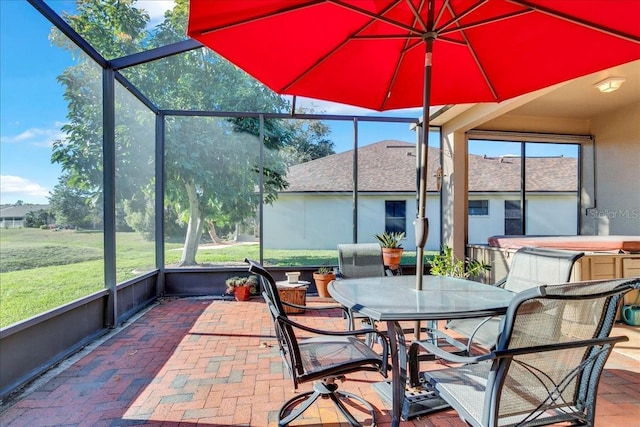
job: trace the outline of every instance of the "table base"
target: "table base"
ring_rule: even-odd
[[[404,421],[418,416],[445,409],[450,407],[445,401],[436,396],[434,392],[420,387],[416,388],[406,386],[405,393],[401,416]],[[372,387],[376,390],[383,400],[390,404],[392,401],[392,385],[391,381],[373,383]]]

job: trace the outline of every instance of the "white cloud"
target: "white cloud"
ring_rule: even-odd
[[[164,20],[164,15],[165,11],[172,9],[175,5],[175,0],[138,0],[135,5],[137,8],[142,9],[149,14],[150,17],[149,28],[153,28]]]
[[[44,204],[48,203],[49,190],[43,187],[39,184],[28,179],[21,177],[9,175],[0,175],[0,203],[5,204],[11,204],[21,200],[27,203],[33,203]]]
[[[43,147],[52,147],[54,140],[62,140],[66,139],[66,134],[60,130],[63,123],[57,122],[53,127],[48,129],[38,128],[31,128],[24,131],[17,135],[11,136],[0,136],[0,142],[11,144],[23,143],[34,146]]]

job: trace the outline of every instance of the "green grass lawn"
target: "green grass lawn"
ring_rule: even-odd
[[[55,308],[104,288],[103,236],[102,232],[63,230],[59,231],[35,229],[0,229],[0,328]],[[116,233],[116,278],[119,283],[155,268],[154,243],[143,240],[139,233]],[[199,249],[195,260],[202,266],[221,266],[244,265],[244,257],[259,260],[259,244],[202,245]],[[276,250],[264,249],[264,264],[270,266],[304,266],[337,265],[337,250]],[[165,243],[165,266],[177,266],[181,257],[182,243]],[[415,263],[415,252],[405,252],[402,263]]]

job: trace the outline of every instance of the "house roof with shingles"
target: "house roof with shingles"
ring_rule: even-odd
[[[50,206],[47,204],[23,204],[21,205],[0,205],[0,218],[24,218],[27,213],[31,212],[35,212],[41,210],[47,210]]]
[[[416,192],[416,165],[415,144],[401,141],[387,140],[362,147],[358,150],[358,187],[361,192]],[[350,150],[290,167],[287,179],[290,187],[282,193],[305,192],[350,192],[353,188],[353,151]],[[477,155],[469,155],[469,192],[509,192],[520,191],[520,171],[521,159],[517,157],[503,157],[493,158]],[[544,192],[568,192],[577,190],[577,159],[566,157],[530,157],[526,159],[527,173],[527,191]],[[437,148],[429,147],[428,158],[428,191],[436,191],[436,179],[434,175],[440,164],[440,153]]]

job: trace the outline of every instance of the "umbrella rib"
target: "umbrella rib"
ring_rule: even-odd
[[[412,13],[414,16],[414,25],[416,21],[417,21],[425,32],[428,31],[427,28],[426,24],[422,19],[419,11],[410,0],[405,0]],[[424,3],[425,2],[422,2],[419,9],[422,10]]]
[[[640,37],[620,31],[616,30],[588,21],[572,16],[538,5],[532,4],[525,0],[508,0],[512,3],[528,7],[538,12],[545,14],[579,25],[623,39],[631,41],[635,43],[640,43]]]
[[[205,28],[205,29],[193,32],[194,34],[205,35],[218,31],[227,29],[268,18],[271,18],[275,16],[284,14],[314,6],[325,2],[325,0],[309,0],[308,2],[303,4],[285,7],[277,10],[260,15],[254,16],[248,19],[233,22],[218,26]]]
[[[440,35],[440,31],[445,31],[444,29],[453,25],[459,25],[459,21],[475,11],[482,6],[487,3],[488,0],[478,0],[477,2],[469,7],[464,11],[462,13],[458,14],[454,11],[452,6],[449,1],[446,1],[441,9],[439,14],[438,19],[442,18],[442,15],[445,9],[447,9],[452,13],[452,18],[442,26],[438,32]],[[455,29],[457,30],[460,28],[456,27]]]
[[[420,43],[416,43],[409,47],[409,36],[406,36],[404,46],[400,53],[398,61],[396,63],[392,77],[387,87],[387,90],[385,91],[386,95],[381,104],[382,109],[385,109],[386,104],[391,95],[391,92],[396,80],[400,70],[400,66],[406,53],[411,49],[421,44]],[[416,20],[426,31],[427,27],[420,16],[419,11],[423,9],[424,5],[424,0],[420,5],[419,10],[416,10],[412,3],[408,0],[407,1],[408,5],[409,4],[413,14],[414,14],[414,21],[413,23],[415,26]]]
[[[349,37],[347,37],[338,45],[321,57],[318,60],[305,70],[297,75],[294,79],[280,89],[281,92],[285,92],[289,90],[293,86],[326,60],[337,51],[347,44],[352,39]]]
[[[460,32],[460,31],[478,27],[485,25],[492,24],[504,20],[506,20],[522,15],[530,14],[535,12],[532,10],[523,10],[521,11],[515,12],[494,17],[483,20],[478,21],[471,23],[463,24],[465,25],[460,24],[459,23],[457,27],[446,30],[438,30],[438,35],[443,35]]]
[[[438,23],[443,16],[445,8],[449,3],[450,0],[445,0],[445,1],[439,11],[437,17],[435,17],[433,24],[435,29],[436,27],[437,29]]]
[[[390,39],[388,40],[397,39],[412,39],[421,40],[423,39],[422,35],[417,35],[419,34],[414,35],[392,34],[381,34],[377,35],[355,35],[350,37],[351,40],[371,40]]]
[[[464,27],[459,30],[461,36],[464,40],[464,43],[467,47],[483,77],[488,87],[491,92],[494,99],[498,99],[496,91],[489,78],[482,64],[479,60],[477,55],[465,32]],[[456,24],[458,27],[462,27],[457,21]],[[455,16],[454,10],[449,11]],[[451,7],[451,5],[447,5],[447,7]]]
[[[336,52],[346,45],[350,41],[357,39],[359,40],[376,39],[389,39],[414,37],[410,35],[389,35],[367,36],[358,36],[357,34],[361,32],[378,20],[395,25],[400,24],[395,21],[390,20],[383,17],[387,12],[398,4],[398,2],[392,3],[378,14],[373,14],[367,11],[343,3],[337,0],[329,0],[329,2],[372,18],[372,19],[360,28],[353,32],[350,36],[345,38],[343,42],[336,46],[320,58],[312,65],[302,72],[281,89],[282,93],[286,91],[311,72]],[[402,25],[405,29],[410,32],[416,33],[415,28]],[[415,37],[420,38],[420,34],[416,34]]]
[[[377,21],[380,21],[388,24],[408,31],[412,33],[422,34],[422,31],[411,26],[405,24],[401,22],[388,18],[383,15],[400,2],[397,1],[391,4],[384,10],[380,13],[374,13],[364,9],[357,7],[353,5],[344,3],[340,0],[325,0],[328,2],[345,8],[352,11],[371,18]]]
[[[497,93],[486,72],[484,68],[479,60],[473,47],[469,42],[466,34],[462,33],[462,35],[471,54],[486,83],[494,98],[497,102],[498,98]]]

